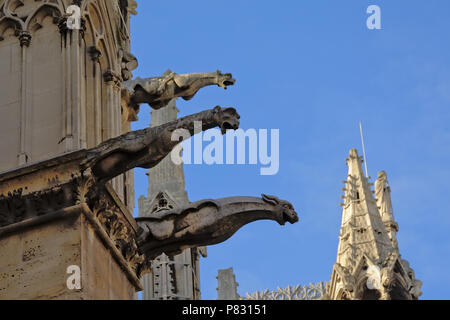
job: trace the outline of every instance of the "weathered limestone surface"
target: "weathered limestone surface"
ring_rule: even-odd
[[[84,150],[23,168],[0,175],[0,248],[1,252],[0,267],[0,299],[134,299],[136,291],[142,290],[137,274],[138,264],[142,262],[136,248],[131,245],[137,226],[133,218],[112,188],[108,184],[97,190],[87,177],[81,177],[80,160],[87,155]],[[72,265],[80,266],[82,290],[69,290],[66,284],[68,277],[67,268]],[[88,195],[95,192],[94,199]]]
[[[139,228],[137,241],[141,251],[149,260],[153,259],[162,253],[171,254],[178,254],[184,249],[217,244],[225,241],[246,224],[260,220],[273,220],[283,225],[287,222],[292,224],[300,221],[291,203],[273,196],[262,195],[262,198],[250,197],[232,197],[213,200],[202,200],[169,210],[162,211],[142,217],[136,219]]]
[[[132,284],[125,274],[120,266],[111,254],[109,249],[104,245],[97,235],[94,229],[90,225],[86,218],[83,215],[80,222],[88,227],[83,228],[81,247],[83,253],[82,262],[83,278],[86,284],[83,288],[84,291],[82,297],[83,299],[120,300],[129,300],[135,298],[135,292],[140,289],[136,284]]]
[[[218,282],[218,300],[257,300],[255,301],[265,300],[318,300],[322,299],[326,292],[326,285],[323,281],[315,284],[290,286],[283,288],[279,287],[275,290],[268,290],[268,289],[245,294],[245,296],[240,296],[237,291],[238,284],[232,268],[223,270],[219,270],[217,278]]]
[[[76,299],[80,296],[80,292],[68,290],[66,285],[67,277],[66,268],[71,265],[81,265],[80,235],[81,227],[80,220],[76,217],[62,221],[55,221],[43,226],[32,227],[4,238],[0,239],[1,256],[0,263],[0,299]]]
[[[217,287],[218,295],[218,300],[239,300],[240,297],[237,291],[238,284],[234,275],[233,268],[227,268],[229,269],[219,270],[217,278],[218,280],[218,289]]]
[[[196,73],[179,75],[169,70],[161,77],[142,79],[140,78],[124,83],[124,87],[129,91],[129,98],[128,105],[137,111],[140,104],[145,103],[149,104],[154,109],[159,109],[166,106],[171,100],[180,97],[186,100],[191,100],[201,88],[212,85],[216,85],[226,90],[228,86],[234,85],[236,80],[232,78],[232,73],[227,73],[223,74],[219,71],[212,73]]]
[[[102,299],[134,299],[136,287],[129,280],[90,224],[84,216],[81,207],[73,212],[71,216],[64,219],[57,219],[28,228],[20,229],[4,238],[0,238],[0,246],[3,258],[0,262],[0,299]],[[81,281],[82,288],[78,290],[70,290],[67,286],[67,279],[71,276],[67,272],[67,268],[73,265],[79,266],[82,272]]]
[[[385,171],[380,173],[375,184],[376,199],[374,198],[368,178],[364,176],[361,164],[362,160],[355,149],[352,149],[347,160],[348,170],[348,178],[345,182],[345,191],[342,216],[342,223],[340,231],[337,257],[327,289],[327,293],[324,299],[350,300],[381,300],[411,300],[418,299],[421,294],[421,282],[415,278],[414,272],[407,261],[401,258],[396,238],[398,226],[394,220],[390,195],[390,189]]]
[[[81,1],[63,0],[8,1],[0,0],[0,138],[0,172],[7,171],[22,165],[35,163],[70,152],[94,147],[104,141],[128,131],[131,117],[126,117],[127,109],[121,109],[121,84],[132,77],[131,72],[137,65],[137,60],[130,53],[129,20],[130,14],[135,14],[136,1],[100,0]],[[133,175],[125,172],[110,183],[132,212],[134,206],[133,191]],[[78,4],[81,10],[81,28],[77,30],[68,30],[66,8],[73,3]]]

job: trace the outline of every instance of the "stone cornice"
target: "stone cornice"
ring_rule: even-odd
[[[14,180],[22,176],[28,175],[39,171],[58,166],[82,159],[86,156],[86,150],[81,150],[53,157],[46,160],[33,163],[29,163],[14,169],[2,172],[0,172],[0,183],[6,182],[8,180]]]
[[[128,270],[130,280],[138,288],[140,273],[146,268],[144,256],[140,254],[136,242],[137,225],[132,216],[109,183],[101,184],[94,180],[89,169],[82,169],[80,164],[86,157],[86,150],[82,150],[50,159],[39,163],[29,165],[7,172],[0,174],[0,236],[65,217],[81,206],[83,212],[116,259],[121,267]]]

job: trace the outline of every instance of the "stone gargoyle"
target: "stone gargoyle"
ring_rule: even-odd
[[[139,250],[145,255],[147,261],[153,259],[163,253],[168,254],[178,254],[184,249],[221,243],[229,238],[242,227],[247,224],[259,220],[273,220],[284,226],[285,222],[296,223],[299,219],[291,203],[281,200],[274,196],[262,195],[262,198],[250,197],[232,197],[213,200],[203,200],[170,210],[165,210],[150,214],[144,217],[136,218],[139,229],[137,242]]]
[[[117,176],[137,167],[149,169],[155,166],[167,156],[181,141],[172,141],[173,132],[179,129],[183,129],[188,130],[191,136],[199,132],[194,132],[194,122],[201,122],[203,131],[216,127],[220,127],[223,135],[229,129],[238,129],[240,116],[234,108],[222,108],[218,106],[213,109],[187,116],[159,126],[136,131],[132,131],[115,138],[110,139],[87,151],[87,158],[82,164],[83,169],[90,168],[93,175],[98,182],[105,182],[112,179]]]
[[[145,79],[138,78],[134,80],[125,82],[123,85],[125,91],[122,95],[127,101],[128,105],[136,110],[139,109],[140,104],[147,103],[154,109],[160,109],[169,103],[172,99],[180,97],[186,100],[191,100],[200,89],[207,86],[216,85],[225,89],[229,86],[234,85],[235,81],[230,73],[223,74],[219,71],[212,73],[203,73],[177,74],[168,70],[162,77],[147,78]]]

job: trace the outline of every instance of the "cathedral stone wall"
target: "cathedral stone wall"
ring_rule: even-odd
[[[79,264],[81,259],[79,231],[81,227],[79,219],[62,222],[56,221],[40,227],[38,233],[36,228],[30,228],[14,234],[0,240],[0,246],[2,250],[2,259],[0,259],[0,299],[64,299],[77,298],[78,292],[68,290],[66,284],[67,275],[66,267]]]
[[[86,218],[81,209],[74,209],[71,217],[64,219],[58,219],[34,226],[20,228],[14,233],[0,239],[0,246],[2,250],[2,259],[0,259],[0,299],[54,299],[63,300],[67,299],[102,300],[108,299],[117,300],[130,300],[135,298],[136,287],[129,280],[119,264],[111,254],[110,250],[98,235],[96,230]],[[67,287],[67,281],[72,274],[67,272],[67,268],[71,266],[78,266],[81,271],[81,289]]]
[[[81,13],[79,29],[68,29],[66,9],[75,2],[71,0],[0,0],[0,172],[11,170],[17,167],[45,160],[70,152],[94,147],[106,140],[117,136],[130,129],[129,118],[122,119],[127,114],[121,105],[121,84],[130,74],[130,70],[124,70],[123,60],[129,50],[129,15],[123,17],[124,12],[120,6],[118,0],[82,0],[77,2]],[[133,177],[130,172],[114,179],[111,185],[132,212],[134,206],[133,193]]]
[[[18,163],[18,157],[20,150],[20,92],[21,76],[20,78],[21,58],[21,53],[20,48],[14,35],[14,29],[4,30],[3,35],[0,34],[4,41],[0,41],[0,77],[1,81],[0,90],[0,151],[0,171],[15,167]]]

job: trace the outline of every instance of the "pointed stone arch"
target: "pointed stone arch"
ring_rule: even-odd
[[[157,195],[151,203],[149,207],[150,208],[149,213],[151,214],[159,212],[163,210],[169,210],[173,209],[177,206],[176,202],[165,192],[163,191],[157,194]]]
[[[25,30],[32,33],[41,28],[42,28],[42,23],[44,19],[50,16],[53,20],[53,23],[56,24],[58,23],[58,19],[63,15],[63,8],[62,8],[55,4],[49,3],[44,3],[37,7],[27,18],[25,22]]]
[[[12,35],[17,36],[18,34],[22,29],[22,25],[18,19],[11,17],[3,16],[5,17],[0,18],[0,42],[4,40],[6,38],[5,35],[9,29],[11,32],[8,34]]]

